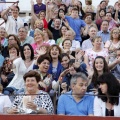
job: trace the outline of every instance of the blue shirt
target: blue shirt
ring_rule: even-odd
[[[100,30],[97,34],[97,36],[101,36],[103,43],[104,43],[108,40],[110,40],[110,31],[107,31],[106,33],[101,30],[101,32]]]
[[[4,57],[0,54],[0,67],[2,67],[4,61]]]
[[[76,33],[75,40],[80,41],[82,41],[80,32],[82,27],[85,27],[86,26],[86,22],[85,24],[84,20],[82,20],[79,18],[73,18],[69,16],[65,16],[65,20],[66,18],[68,22],[71,27],[75,32]]]
[[[93,114],[93,108],[94,98],[93,96],[85,95],[83,97],[79,102],[76,102],[72,95],[72,91],[68,92],[60,96],[58,102],[57,110],[57,114],[72,115],[82,116],[86,116],[90,114]]]

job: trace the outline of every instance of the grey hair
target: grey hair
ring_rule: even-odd
[[[27,34],[28,32],[28,30],[24,27],[20,27],[18,30],[18,31],[23,28]]]
[[[72,85],[77,83],[77,79],[80,78],[83,80],[88,81],[88,79],[86,75],[83,73],[79,72],[75,74],[74,74],[71,79],[71,83],[70,81],[71,85]]]

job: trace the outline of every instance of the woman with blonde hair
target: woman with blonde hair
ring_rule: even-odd
[[[112,63],[114,60],[116,56],[116,50],[120,48],[120,30],[117,28],[113,28],[111,31],[110,36],[110,40],[108,40],[105,44],[105,48],[107,48],[109,53],[109,63]]]
[[[34,54],[37,54],[37,50],[39,50],[40,46],[43,44],[44,40],[44,33],[40,30],[37,28],[36,30],[35,28],[34,37],[35,43],[31,44],[34,50]]]

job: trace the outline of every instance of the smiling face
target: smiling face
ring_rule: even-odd
[[[45,17],[45,12],[40,12],[39,15],[39,16],[42,21]]]
[[[65,40],[65,42],[63,44],[63,48],[66,49],[70,49],[72,45],[71,41],[69,40]]]
[[[25,82],[26,90],[28,93],[32,93],[36,92],[36,91],[38,88],[38,84],[35,77],[27,77]]]
[[[95,61],[95,67],[97,71],[103,71],[104,67],[104,64],[103,59],[99,58],[98,57]]]
[[[14,17],[18,17],[19,13],[19,12],[18,8],[14,7],[15,8],[11,10],[13,18]]]
[[[50,62],[46,59],[44,59],[39,65],[38,63],[39,69],[41,72],[42,73],[47,73],[50,65]]]
[[[31,56],[31,50],[29,46],[27,45],[26,45],[23,50],[25,58],[26,60],[26,58],[30,58]]]
[[[13,48],[9,49],[9,55],[13,55],[17,57],[17,52],[16,48],[12,47]]]
[[[58,58],[58,57],[60,53],[59,49],[55,46],[51,49],[50,54],[52,58],[57,58]]]
[[[17,44],[17,42],[14,37],[15,36],[10,36],[8,39],[8,43],[9,45],[16,44]]]
[[[100,47],[102,43],[102,39],[100,38],[96,38],[93,43],[94,46],[96,47]]]
[[[35,42],[38,42],[43,41],[44,38],[43,37],[40,32],[35,32],[34,34],[34,38]]]
[[[62,59],[61,64],[64,68],[68,68],[69,58],[66,56],[65,55]]]

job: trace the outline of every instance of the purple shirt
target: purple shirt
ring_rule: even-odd
[[[34,11],[36,14],[40,14],[38,13],[42,10],[46,11],[46,5],[43,4],[39,6],[40,5],[36,4],[34,6]]]

